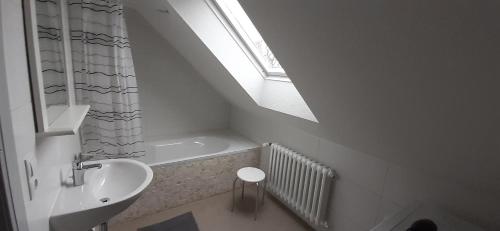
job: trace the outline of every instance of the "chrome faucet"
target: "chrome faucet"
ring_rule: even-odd
[[[102,164],[100,163],[84,165],[84,164],[81,158],[81,154],[75,156],[75,161],[74,159],[72,167],[73,177],[73,185],[76,186],[80,186],[84,184],[84,178],[85,172],[87,169],[94,168],[98,168],[98,169],[102,168]]]

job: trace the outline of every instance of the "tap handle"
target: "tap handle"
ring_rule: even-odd
[[[81,153],[76,153],[74,157],[74,162],[81,162],[82,158]]]

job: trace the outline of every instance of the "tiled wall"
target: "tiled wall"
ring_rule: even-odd
[[[402,167],[364,153],[359,152],[304,131],[285,122],[262,117],[237,108],[233,108],[231,126],[236,131],[258,143],[271,142],[277,142],[303,153],[311,158],[326,164],[333,168],[338,174],[329,208],[330,212],[329,223],[333,231],[365,231],[374,226],[384,218],[415,201],[425,201],[433,203],[460,218],[480,225],[487,230],[500,230],[500,198],[496,195],[488,194],[473,188],[467,188],[458,182],[442,178],[417,171],[418,165],[411,169]],[[267,158],[262,156],[263,161]]]
[[[226,129],[229,125],[229,114],[230,106],[223,97],[219,95],[183,57],[160,35],[153,28],[145,19],[133,10],[126,10],[126,19],[137,78],[139,95],[143,114],[143,123],[145,139],[156,136],[166,136],[183,134],[207,130]]]
[[[155,213],[167,209],[179,206],[187,203],[205,198],[221,193],[232,190],[232,183],[235,178],[237,170],[243,167],[258,165],[260,156],[260,149],[256,149],[239,153],[205,159],[179,162],[170,164],[166,164],[152,167],[154,173],[154,177],[150,185],[136,202],[126,210],[114,218],[111,223],[116,223]]]
[[[16,203],[16,212],[19,219],[20,230],[40,231],[49,231],[48,219],[53,205],[59,192],[61,179],[67,177],[73,155],[80,150],[79,140],[77,136],[52,137],[48,138],[39,137],[35,136],[34,118],[32,109],[23,26],[22,1],[12,0],[2,0],[0,4],[1,42],[0,73],[0,114],[9,167],[9,175],[12,175],[11,184],[16,184],[13,188],[13,195],[19,199],[14,198]],[[30,201],[28,197],[24,164],[24,159],[31,159],[35,169],[35,176],[39,181],[39,185],[35,192],[34,200]]]

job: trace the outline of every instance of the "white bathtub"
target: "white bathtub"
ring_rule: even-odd
[[[158,137],[153,140],[146,141],[146,155],[138,159],[151,166],[152,166],[191,160],[198,159],[208,158],[216,156],[233,154],[259,148],[259,145],[245,138],[228,131],[222,132],[210,132],[200,133],[173,138],[169,137]]]

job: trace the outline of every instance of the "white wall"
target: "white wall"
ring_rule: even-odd
[[[218,94],[184,58],[159,34],[152,27],[144,18],[133,10],[129,9],[125,13],[139,89],[139,94],[143,115],[143,124],[146,139],[157,136],[169,136],[206,130],[225,129],[229,127],[229,114],[230,106],[224,98]]]
[[[4,136],[7,156],[10,164],[18,164],[15,166],[9,165],[9,174],[16,178],[12,182],[14,199],[19,197],[24,207],[16,207],[16,212],[21,220],[19,230],[49,231],[48,219],[61,186],[61,179],[68,177],[71,161],[74,154],[80,150],[79,140],[78,136],[70,136],[46,138],[35,137],[34,117],[32,110],[27,62],[23,26],[21,1],[13,0],[2,0],[0,9],[1,35],[0,83],[5,84],[0,87],[2,132]],[[40,182],[33,201],[29,201],[23,160],[27,158],[32,159],[35,169],[35,174]]]
[[[368,230],[386,217],[406,206],[416,201],[421,201],[433,203],[458,217],[473,223],[479,224],[488,230],[498,230],[500,226],[500,210],[498,206],[500,199],[497,195],[484,193],[479,189],[469,188],[449,180],[423,172],[418,172],[338,144],[299,128],[295,122],[264,113],[251,112],[233,106],[231,121],[231,127],[236,131],[258,143],[275,142],[285,145],[333,168],[338,175],[335,183],[330,206],[329,224],[334,231]]]

